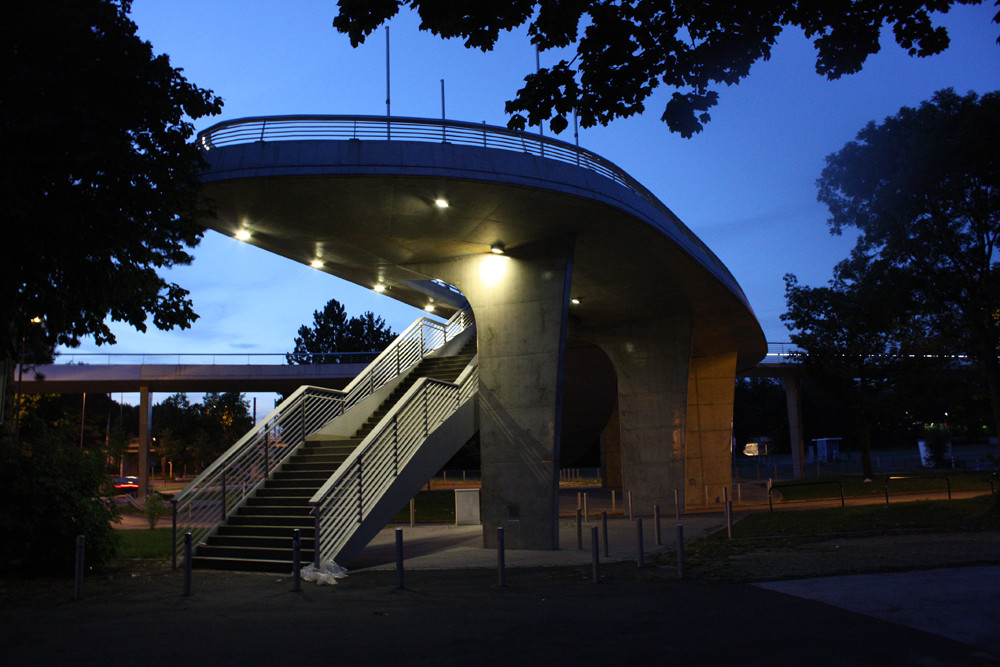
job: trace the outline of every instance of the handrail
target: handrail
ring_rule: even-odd
[[[174,564],[183,547],[183,532],[190,532],[195,545],[213,531],[263,483],[276,466],[305,442],[307,438],[391,380],[408,370],[428,354],[446,343],[473,323],[471,311],[457,311],[446,323],[421,317],[401,334],[343,390],[303,386],[298,389],[219,457],[172,499],[174,554]]]
[[[427,437],[467,401],[475,397],[478,387],[478,354],[469,363],[454,383],[428,378],[420,378],[390,410],[310,500],[315,526],[315,562],[318,566],[326,559],[332,558],[342,549],[382,495],[389,487]]]
[[[490,125],[457,120],[355,115],[281,115],[248,117],[220,122],[198,133],[195,144],[206,152],[225,146],[297,140],[364,140],[409,141],[456,144],[524,153],[569,164],[589,170],[622,186],[650,204],[674,222],[677,231],[709,258],[716,258],[711,251],[673,212],[645,187],[613,162],[579,146],[547,136]],[[727,275],[739,295],[745,297],[727,268],[719,263],[715,269]]]

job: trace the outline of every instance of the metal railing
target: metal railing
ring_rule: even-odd
[[[65,351],[57,352],[54,360],[54,364],[113,365],[135,364],[142,365],[180,365],[189,364],[212,365],[241,365],[262,364],[275,365],[316,363],[321,364],[368,364],[381,353],[376,350],[370,351],[323,353],[301,353],[267,352],[242,353],[222,352],[218,353],[206,352],[139,352],[135,353],[121,352],[73,352]]]
[[[183,548],[183,534],[190,531],[196,545],[212,532],[265,481],[273,470],[313,434],[385,384],[409,369],[430,352],[440,347],[474,323],[470,310],[456,312],[446,324],[423,317],[417,320],[401,334],[361,373],[343,391],[307,386],[300,387],[172,499],[174,561]]]
[[[478,354],[467,366],[454,383],[428,378],[420,378],[379,423],[335,473],[310,499],[315,523],[315,562],[319,564],[335,556],[347,543],[428,436],[466,402],[474,397],[478,389]]]

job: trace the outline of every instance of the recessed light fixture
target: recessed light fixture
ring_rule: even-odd
[[[446,199],[438,197],[440,198],[435,199],[434,204],[439,208],[444,209],[449,207],[449,203]]]
[[[570,302],[574,305],[578,305],[581,303],[581,299],[579,298],[571,298]]]
[[[435,308],[433,304],[427,304],[423,309],[427,312],[434,312]]]
[[[242,241],[246,241],[251,238],[251,234],[249,230],[245,229],[239,229],[235,234],[235,239]]]
[[[319,269],[323,268],[324,264],[322,260],[317,258],[311,261],[310,265],[312,268]]]
[[[385,284],[381,282],[375,284],[373,290],[380,293],[385,292],[386,288]]]
[[[504,244],[500,242],[496,242],[491,245],[490,251],[494,254],[501,255],[505,255],[505,249]]]

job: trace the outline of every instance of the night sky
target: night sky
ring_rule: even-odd
[[[831,82],[815,73],[813,46],[796,30],[785,30],[768,62],[758,62],[745,82],[723,90],[705,131],[689,140],[671,134],[658,118],[671,91],[662,87],[647,103],[644,115],[580,131],[580,145],[616,163],[656,195],[718,255],[742,286],[769,341],[787,341],[788,333],[778,316],[784,311],[783,274],[794,272],[805,285],[826,283],[834,264],[847,255],[854,239],[829,235],[826,208],[816,202],[816,182],[827,155],[841,149],[868,121],[880,121],[905,106],[915,106],[943,87],[980,93],[1000,89],[1000,27],[990,21],[996,10],[992,2],[976,7],[957,7],[940,20],[949,30],[953,45],[941,56],[911,59],[884,31],[882,52],[870,59],[861,73]],[[222,116],[197,121],[198,130],[224,119],[275,114],[385,114],[385,36],[382,28],[357,50],[330,25],[337,9],[333,0],[303,2],[194,0],[135,0],[132,15],[141,33],[195,84],[212,90],[226,101]],[[200,319],[188,330],[136,332],[127,326],[114,325],[119,344],[99,348],[88,338],[76,352],[151,353],[284,353],[292,348],[296,330],[331,298],[339,299],[353,316],[372,309],[399,332],[424,313],[360,287],[210,231],[194,252],[194,264],[169,271],[166,277],[189,290]],[[390,22],[392,115],[441,118],[440,80],[445,79],[447,118],[505,126],[504,105],[535,65],[535,53],[524,31],[504,35],[492,53],[466,50],[459,40],[446,41],[418,31],[416,14],[406,9]],[[542,52],[541,66],[556,62],[558,54]],[[257,411],[260,416],[272,405],[267,397]],[[558,138],[573,142],[572,127]]]

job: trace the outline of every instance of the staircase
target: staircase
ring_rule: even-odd
[[[310,498],[336,471],[416,381],[425,377],[453,383],[475,355],[476,341],[474,335],[456,355],[428,357],[418,363],[350,438],[332,440],[319,437],[310,438],[278,468],[268,478],[225,522],[196,549],[193,565],[200,568],[286,573],[291,572],[293,530],[300,529],[302,565],[314,561],[314,518],[311,513]]]

